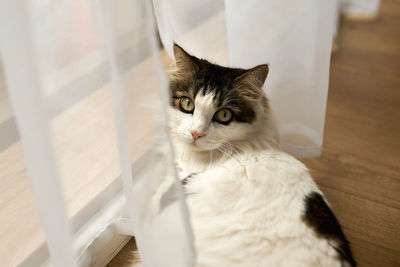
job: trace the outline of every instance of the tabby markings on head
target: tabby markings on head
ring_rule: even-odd
[[[254,102],[259,100],[262,95],[262,86],[268,73],[268,65],[260,65],[249,70],[223,67],[211,63],[203,59],[199,59],[186,53],[181,47],[175,45],[174,49],[178,70],[174,75],[170,82],[170,90],[172,98],[171,105],[176,107],[176,100],[184,96],[190,97],[194,101],[196,96],[200,95],[204,96],[210,94],[214,96],[213,100],[216,107],[226,107],[233,111],[234,115],[235,121],[239,122],[250,123],[254,121],[256,117],[256,113],[253,108]]]

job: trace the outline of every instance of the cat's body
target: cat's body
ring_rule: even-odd
[[[274,150],[250,152],[238,155],[233,159],[228,159],[208,168],[203,172],[197,175],[192,175],[186,183],[187,201],[191,216],[196,248],[198,252],[198,266],[341,266],[339,256],[335,250],[335,241],[321,238],[315,230],[309,226],[304,216],[306,209],[307,198],[315,193],[320,193],[304,166],[292,157],[282,152]]]
[[[293,157],[279,150],[276,126],[266,98],[261,88],[268,73],[268,66],[261,65],[250,70],[224,68],[191,56],[175,44],[174,49],[178,69],[171,75],[171,101],[169,126],[176,150],[177,169],[185,191],[191,219],[197,253],[197,267],[207,267],[240,266],[244,267],[263,266],[355,266],[348,243],[344,236],[339,224],[305,166]]]

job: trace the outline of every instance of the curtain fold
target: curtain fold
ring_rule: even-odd
[[[22,1],[8,1],[1,6],[0,19],[0,28],[2,33],[0,45],[0,50],[9,89],[10,100],[15,114],[19,132],[24,141],[23,147],[31,184],[34,192],[39,215],[46,237],[48,249],[54,266],[76,266],[74,253],[72,247],[71,230],[68,224],[65,201],[51,140],[47,115],[44,109],[44,100],[35,52],[29,13]]]
[[[149,50],[149,57],[131,69],[124,69],[124,64],[118,33],[115,29],[119,21],[125,19],[120,17],[119,6],[111,1],[107,0],[101,2],[103,9],[105,30],[105,37],[107,41],[113,82],[112,87],[120,154],[122,165],[122,178],[125,195],[133,222],[135,237],[143,263],[147,266],[194,266],[194,251],[188,217],[182,191],[175,171],[172,147],[168,139],[166,121],[167,92],[168,86],[162,64],[159,58],[159,49],[156,45],[152,9],[144,2],[139,2],[134,6],[127,5],[123,8],[131,8],[129,13],[136,22],[135,27],[139,30],[132,35],[133,42],[144,36],[146,37],[145,45]],[[151,59],[153,53],[156,60]],[[130,165],[133,160],[136,164]]]

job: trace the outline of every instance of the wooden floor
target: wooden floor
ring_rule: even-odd
[[[379,18],[374,22],[342,21],[338,42],[340,48],[332,57],[331,71],[323,151],[320,158],[301,159],[310,169],[313,176],[326,196],[343,227],[352,247],[355,258],[359,266],[400,266],[400,2],[396,0],[383,0]],[[128,251],[135,245],[131,241]],[[119,261],[115,261],[109,266],[118,266],[114,265]]]
[[[342,21],[339,38],[339,50],[333,56],[332,61],[323,151],[321,157],[302,160],[310,169],[315,179],[326,196],[343,227],[344,231],[351,243],[355,258],[360,266],[400,266],[400,2],[396,0],[383,0],[379,19],[375,22],[367,22]]]

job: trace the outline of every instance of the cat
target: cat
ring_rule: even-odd
[[[268,65],[260,65],[248,70],[222,67],[191,55],[179,46],[173,46],[177,69],[171,74],[170,83],[171,104],[169,115],[170,119],[169,128],[175,144],[178,171],[186,192],[198,256],[197,266],[356,266],[347,240],[336,218],[304,165],[296,159],[279,149],[277,126],[266,96],[262,89],[269,70]]]
[[[176,61],[176,68],[170,75],[170,87],[169,128],[175,149],[178,174],[185,192],[191,220],[197,254],[196,267],[252,266],[356,266],[347,240],[335,216],[304,165],[293,157],[280,150],[276,123],[267,98],[262,88],[269,71],[268,65],[260,65],[250,69],[229,68],[220,66],[188,54],[184,49],[175,44],[173,48]]]

